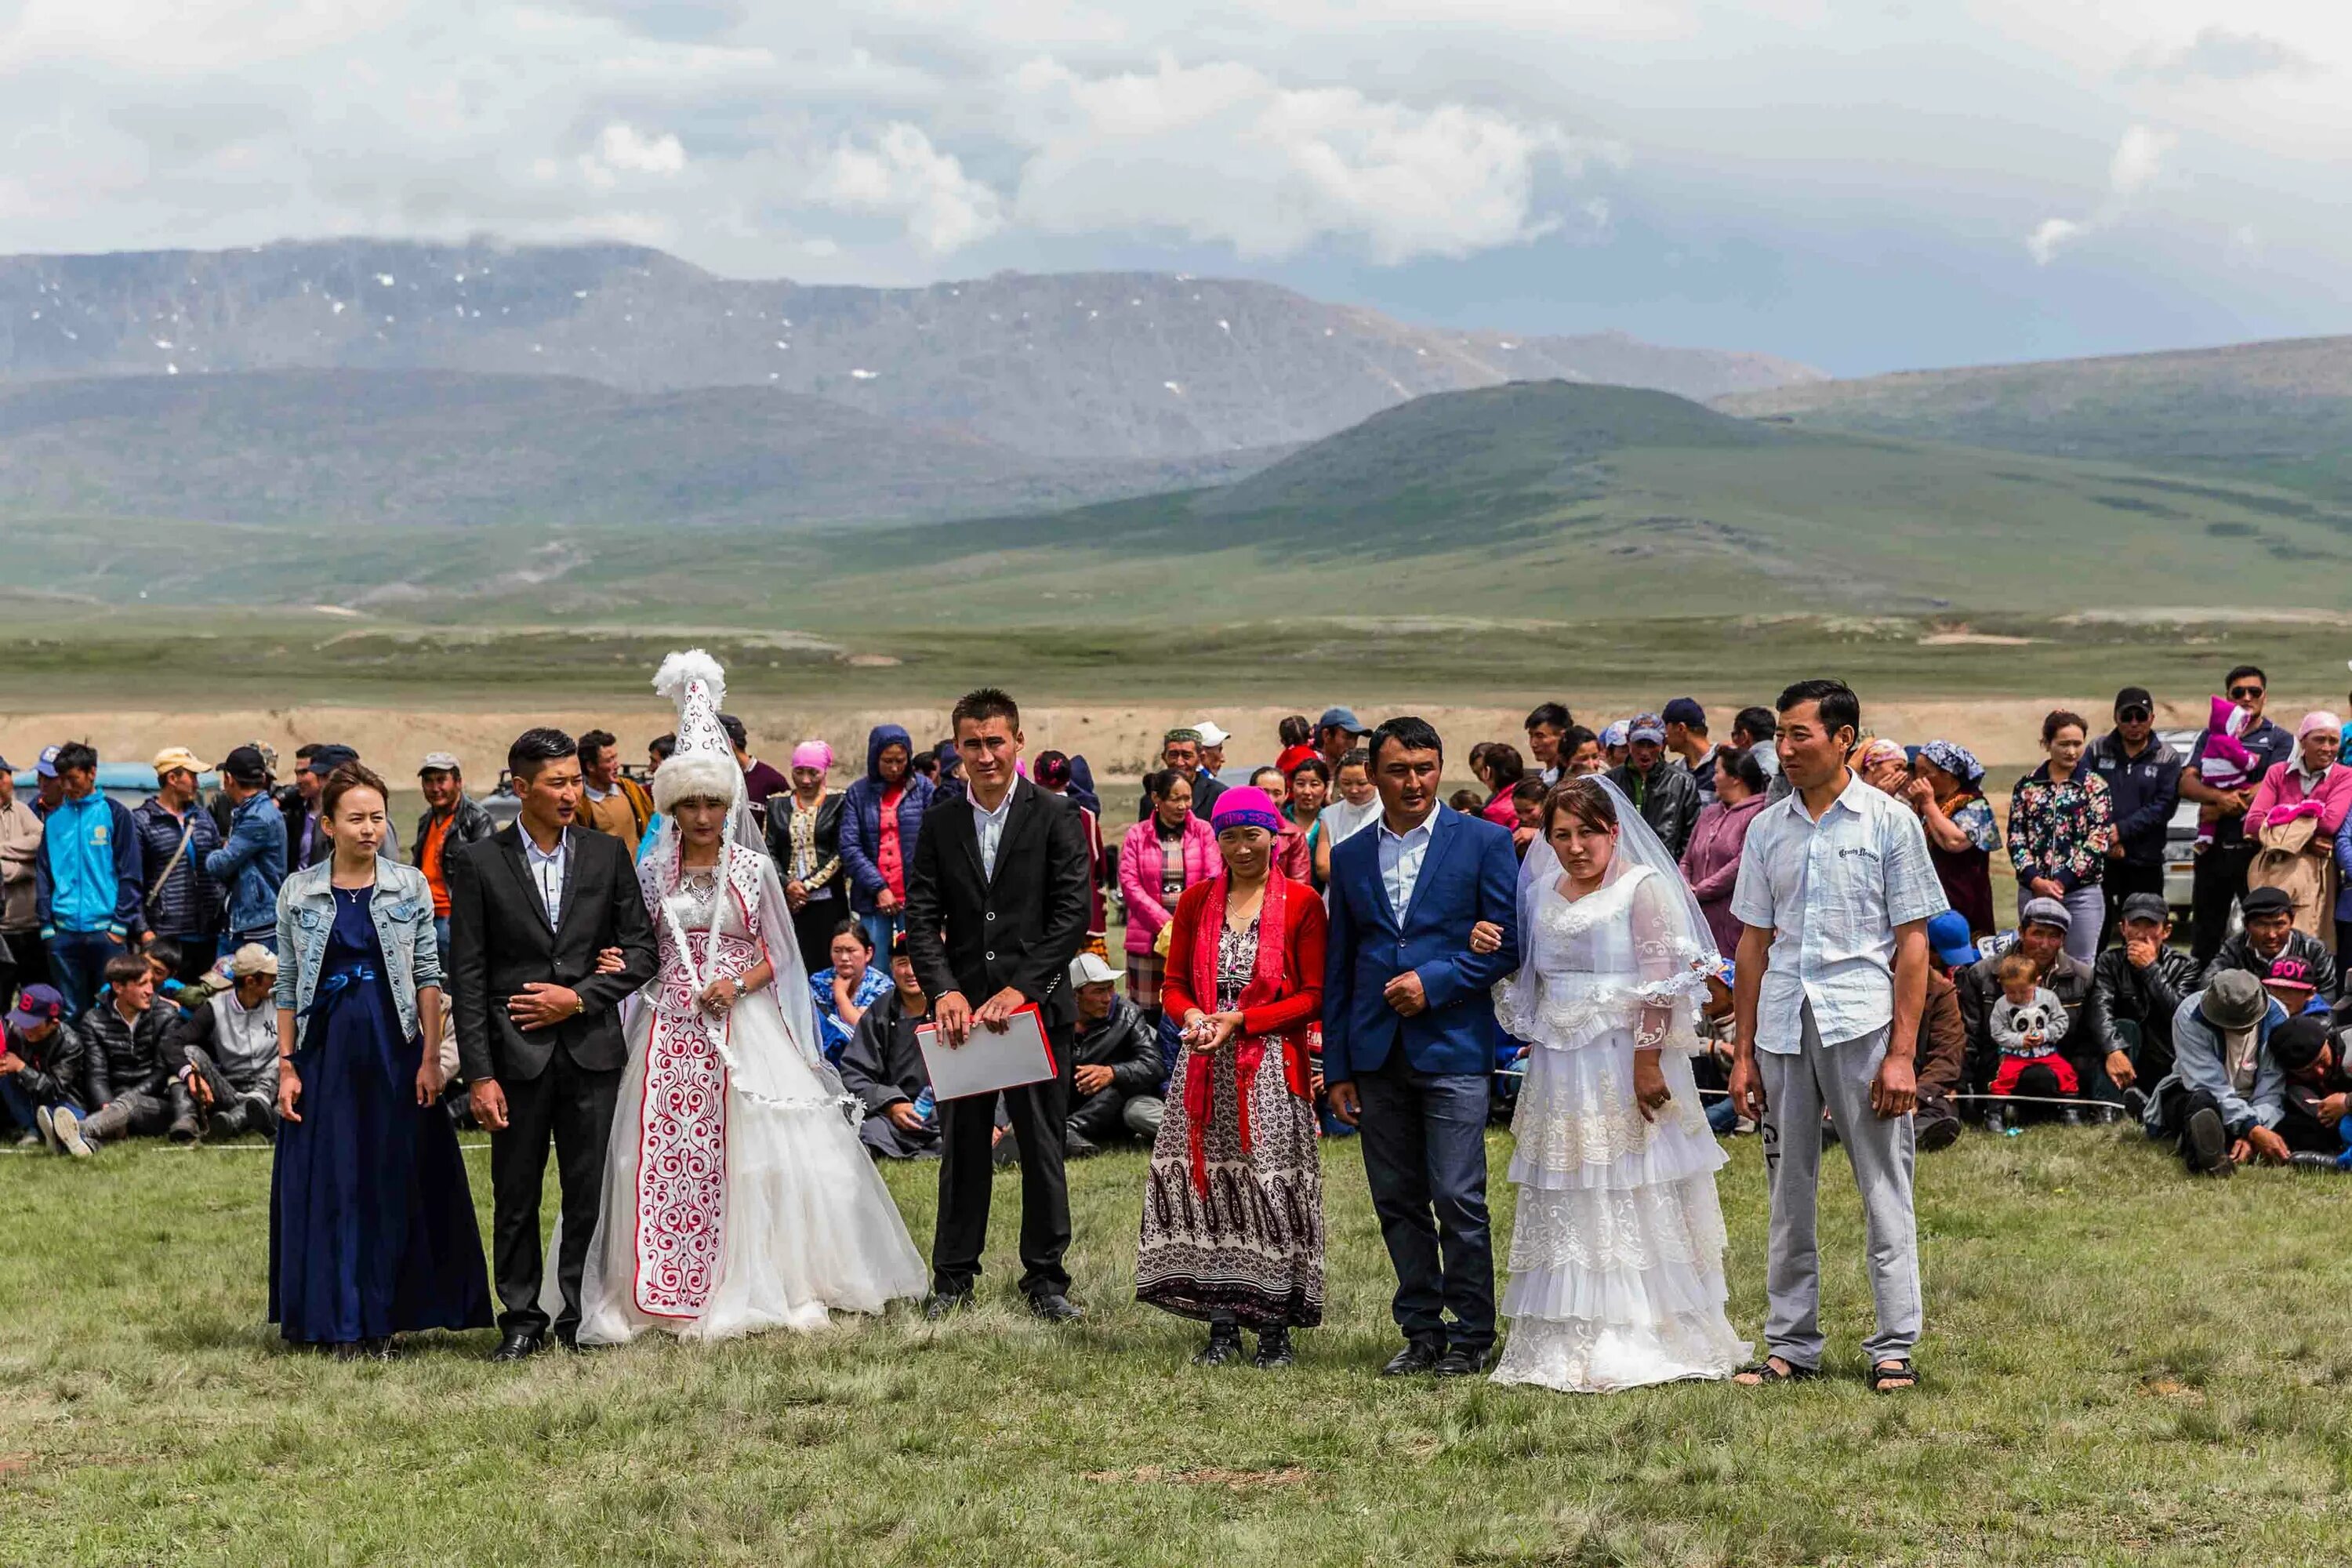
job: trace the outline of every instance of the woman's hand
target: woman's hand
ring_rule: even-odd
[[[296,1109],[301,1091],[300,1080],[290,1058],[281,1058],[278,1064],[278,1082],[277,1100],[278,1114],[281,1121],[299,1123],[301,1120]]]
[[[1637,1106],[1645,1121],[1654,1121],[1658,1110],[1670,1101],[1672,1093],[1661,1068],[1657,1050],[1636,1050],[1633,1084]]]
[[[1187,1026],[1184,1036],[1186,1041],[1197,1053],[1212,1054],[1234,1038],[1240,1029],[1243,1016],[1237,1011],[1202,1016]]]
[[[429,1109],[439,1101],[445,1084],[439,1059],[439,1047],[429,1042],[425,1047],[415,1085],[417,1106]]]
[[[699,1000],[705,1010],[718,1016],[726,1016],[740,999],[740,988],[734,978],[722,976],[705,988]]]
[[[2037,895],[2063,901],[2066,895],[2063,885],[2053,879],[2046,878],[2036,878],[2032,879],[2029,885]]]
[[[610,974],[621,973],[625,966],[623,951],[617,947],[610,947],[599,951],[594,970],[596,974]]]
[[[1482,956],[1491,954],[1498,951],[1503,942],[1503,928],[1496,922],[1482,921],[1475,923],[1470,932],[1469,948],[1472,952]]]
[[[783,890],[789,909],[796,912],[803,909],[809,901],[808,890],[802,881],[794,880],[786,883]]]

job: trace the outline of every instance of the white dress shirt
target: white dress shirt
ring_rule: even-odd
[[[1930,919],[1948,908],[1917,817],[1907,806],[1854,776],[1817,822],[1807,814],[1801,795],[1793,794],[1756,814],[1744,844],[1730,910],[1742,923],[1775,931],[1760,993],[1755,1042],[1759,1051],[1798,1055],[1801,1049],[1803,1008],[1810,1003],[1821,1041],[1832,1046],[1870,1035],[1891,1022],[1896,927]]]
[[[967,790],[967,798],[971,801],[979,851],[985,877],[992,881],[1000,845],[1017,786],[1007,790],[998,807],[992,813],[982,806],[975,796]]]
[[[559,926],[568,870],[569,826],[560,835],[553,851],[541,851],[526,830],[520,830],[528,866],[544,901],[546,916],[551,929]]]
[[[1440,807],[1433,808],[1420,824],[1400,836],[1388,827],[1383,815],[1378,819],[1379,858],[1383,882],[1400,926],[1406,918],[1421,868],[1433,837]]]

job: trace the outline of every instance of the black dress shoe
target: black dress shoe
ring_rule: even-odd
[[[973,1295],[969,1289],[948,1292],[934,1292],[926,1299],[922,1308],[924,1317],[930,1321],[939,1321],[958,1311],[971,1309],[973,1305]]]
[[[1066,1131],[1065,1159],[1082,1159],[1098,1155],[1101,1152],[1100,1146],[1076,1131]]]
[[[1443,1342],[1433,1340],[1409,1340],[1403,1348],[1384,1365],[1380,1375],[1390,1377],[1419,1374],[1433,1371],[1445,1352]]]
[[[506,1331],[499,1346],[488,1357],[492,1363],[511,1363],[523,1361],[539,1352],[544,1347],[541,1336],[538,1331],[519,1329]]]
[[[1477,1375],[1486,1372],[1491,1363],[1493,1353],[1492,1347],[1475,1349],[1456,1346],[1447,1350],[1431,1370],[1438,1377],[1458,1377]]]
[[[1032,1295],[1029,1305],[1033,1315],[1046,1321],[1059,1323],[1076,1321],[1084,1316],[1082,1310],[1069,1301],[1066,1295],[1058,1292],[1045,1291]]]
[[[1292,1366],[1296,1359],[1289,1330],[1286,1328],[1261,1330],[1258,1340],[1258,1349],[1254,1361],[1258,1369],[1275,1369]]]

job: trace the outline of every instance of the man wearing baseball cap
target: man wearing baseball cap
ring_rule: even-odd
[[[2107,784],[2116,836],[2101,879],[2106,903],[2105,931],[2119,932],[2122,906],[2131,896],[2162,894],[2170,821],[2179,802],[2183,757],[2154,732],[2155,701],[2147,689],[2132,685],[2118,691],[2114,703],[2115,728],[2087,747],[2083,764]]]
[[[2284,1162],[2289,1147],[2274,1130],[2284,1112],[2284,1075],[2267,1047],[2273,1031],[2288,1022],[2286,1014],[2252,974],[2233,967],[2213,974],[2204,990],[2181,1002],[2172,1027],[2176,1057],[2173,1071],[2155,1088],[2145,1121],[2150,1136],[2174,1139],[2190,1173],[2225,1177],[2252,1157]]]
[[[1706,715],[1702,705],[1691,697],[1678,697],[1669,701],[1660,714],[1666,751],[1682,761],[1698,787],[1702,806],[1714,804],[1717,796],[1715,785],[1716,765],[1720,748],[1710,742]]]
[[[2193,957],[2171,945],[2172,923],[2169,907],[2159,893],[2135,892],[2121,901],[2120,944],[2101,953],[2093,966],[2093,1005],[2084,1014],[2105,1057],[2105,1069],[2136,1117],[2145,1118],[2148,1091],[2170,1073],[2174,1058],[2172,1023],[2181,1000],[2200,988]],[[2133,1026],[2128,1036],[2118,1025]]]
[[[225,1137],[251,1132],[272,1133],[277,1124],[276,1100],[278,1082],[274,984],[279,968],[276,952],[257,942],[238,947],[226,963],[233,986],[213,994],[194,1010],[179,1035],[187,1065],[186,1081],[192,1098],[198,1106],[205,1137]]]
[[[427,807],[417,822],[415,865],[426,878],[435,902],[435,932],[446,974],[450,957],[449,934],[450,898],[444,868],[449,852],[493,836],[497,826],[488,812],[466,794],[459,759],[451,752],[436,751],[424,756],[417,773]]]
[[[0,1121],[20,1147],[45,1142],[58,1150],[51,1119],[58,1110],[79,1110],[84,1044],[65,1018],[65,1001],[54,987],[37,984],[26,986],[6,1016],[0,1037]]]
[[[1165,1071],[1156,1026],[1117,991],[1121,973],[1098,954],[1082,951],[1070,963],[1067,975],[1079,1005],[1074,1047],[1076,1100],[1067,1121],[1066,1151],[1072,1158],[1098,1152],[1102,1144],[1128,1136],[1150,1145],[1158,1134],[1165,1106],[1157,1093]]]
[[[1207,776],[1219,779],[1226,764],[1225,749],[1231,738],[1230,733],[1213,721],[1204,720],[1194,727],[1199,736],[1199,754],[1201,772]]]
[[[1700,808],[1700,792],[1687,767],[1664,754],[1667,733],[1664,721],[1655,713],[1642,713],[1630,721],[1627,733],[1628,756],[1624,763],[1612,770],[1606,777],[1632,802],[1671,854],[1678,859],[1686,846]]]
[[[2333,1004],[2341,987],[2338,961],[2315,935],[2294,929],[2292,899],[2284,889],[2267,886],[2250,889],[2238,902],[2243,929],[2225,940],[2203,973],[2204,983],[2210,985],[2216,974],[2230,969],[2241,970],[2260,981],[2266,980],[2280,958],[2299,959],[2306,967],[2306,976],[2319,998]]]
[[[214,964],[219,943],[218,890],[206,866],[207,858],[221,847],[220,830],[199,799],[198,782],[206,765],[185,747],[172,747],[155,755],[156,791],[131,814],[140,845],[144,889],[141,921],[143,941],[170,940],[181,954],[173,977],[191,984]]]
[[[226,891],[225,926],[231,951],[253,942],[275,952],[278,893],[286,875],[288,832],[282,814],[270,791],[268,765],[258,747],[249,745],[236,747],[221,763],[222,794],[230,803],[230,827],[224,842],[205,857],[206,873]]]
[[[42,841],[43,824],[32,803],[17,800],[13,770],[5,759],[0,759],[0,1006],[15,996],[18,986],[46,980],[47,967],[38,931],[37,864]]]
[[[1336,779],[1341,759],[1358,745],[1361,737],[1369,733],[1369,728],[1361,723],[1352,710],[1343,706],[1335,706],[1326,710],[1318,721],[1312,742]]]

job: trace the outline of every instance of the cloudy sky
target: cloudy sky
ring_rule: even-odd
[[[2329,0],[0,0],[0,252],[226,246],[322,235],[630,238],[730,275],[898,285],[1013,268],[1142,268],[1250,275],[1419,320],[1536,331],[1622,329],[1661,342],[1770,350],[1844,373],[2352,331],[2352,7]]]

